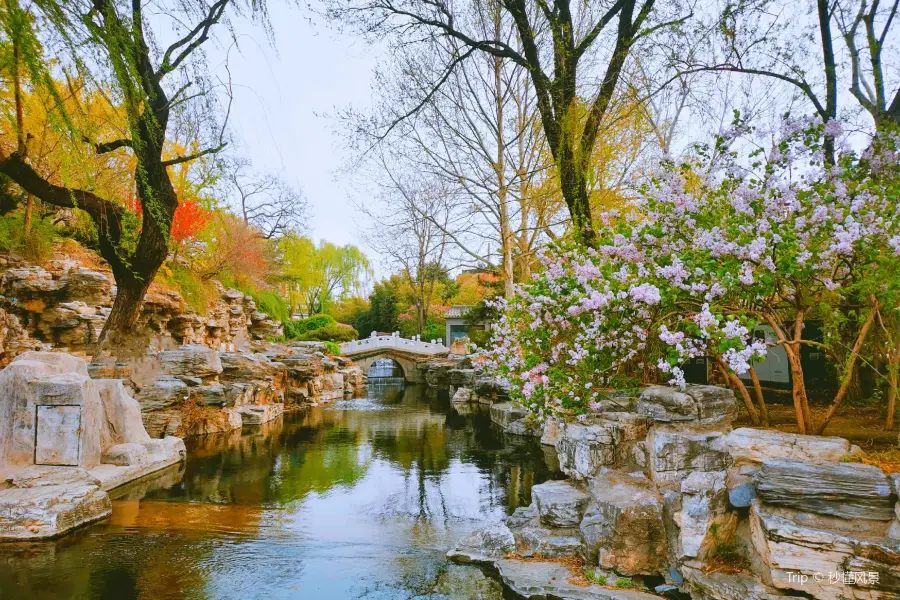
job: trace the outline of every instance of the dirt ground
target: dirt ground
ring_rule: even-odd
[[[867,457],[864,461],[881,467],[887,472],[900,472],[900,430],[885,430],[883,410],[878,406],[862,406],[848,405],[842,407],[838,414],[832,419],[823,435],[844,437],[865,450]],[[793,405],[768,403],[770,429],[794,433],[798,431]],[[827,409],[823,406],[811,406],[814,423],[820,423]],[[735,426],[751,426],[747,414],[743,410]]]

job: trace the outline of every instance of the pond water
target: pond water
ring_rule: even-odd
[[[446,395],[391,379],[372,379],[367,396],[289,414],[268,426],[188,441],[188,461],[153,479],[119,491],[111,518],[61,540],[27,545],[0,545],[0,598],[233,598],[502,599],[500,583],[474,567],[449,564],[443,553],[467,532],[529,503],[531,486],[554,476],[536,439],[505,436],[492,427],[486,415],[461,416],[452,409]]]

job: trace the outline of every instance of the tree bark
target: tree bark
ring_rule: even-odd
[[[514,275],[512,250],[513,246],[508,203],[508,185],[505,175],[506,164],[505,160],[504,115],[504,105],[502,85],[502,77],[503,59],[499,57],[494,57],[494,97],[496,113],[496,132],[497,154],[495,164],[498,186],[497,196],[499,207],[499,214],[501,242],[502,267],[504,282],[504,297],[508,299],[512,298],[514,291]],[[499,40],[500,34],[500,15],[498,10],[495,15],[495,35]]]
[[[24,119],[24,109],[21,85],[20,62],[20,42],[17,36],[13,40],[13,80],[15,109],[17,130],[17,153],[23,157],[27,156],[27,149]],[[34,204],[34,197],[29,192],[26,196],[26,203],[23,221],[23,232],[26,237],[30,234],[32,223],[32,219]],[[18,2],[13,9],[18,11]]]
[[[897,363],[889,366],[890,371],[888,376],[889,386],[887,397],[887,413],[885,421],[885,429],[889,431],[893,430],[895,425],[896,401],[898,380]],[[892,356],[892,361],[896,360]]]
[[[737,390],[743,402],[753,425],[760,425],[760,420],[759,414],[755,407],[748,391],[745,385],[735,373],[729,371],[721,359],[716,358],[716,363],[721,373],[725,379],[733,389]]]
[[[767,428],[769,425],[769,417],[766,403],[764,398],[759,379],[755,370],[752,366],[749,372],[756,397],[759,407],[761,424]]]
[[[842,401],[846,395],[853,379],[853,374],[859,353],[877,314],[879,306],[879,302],[873,298],[870,312],[859,333],[852,349],[851,353],[841,385],[828,410],[823,421],[816,430],[817,434],[821,435],[824,431],[829,423],[836,413]]]
[[[829,0],[817,0],[817,7],[826,86],[826,103],[825,110],[827,114],[822,115],[823,122],[827,123],[830,119],[835,119],[837,114],[837,75],[833,41],[830,27],[831,19],[830,4]],[[835,142],[834,137],[826,135],[824,139],[824,154],[826,164],[833,166],[835,162]]]

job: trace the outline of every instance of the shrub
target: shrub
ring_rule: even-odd
[[[294,321],[288,320],[284,322],[285,336],[289,339],[300,339],[303,335],[325,327],[337,325],[335,319],[329,315],[325,314],[316,314],[304,319]]]
[[[53,253],[53,243],[58,236],[51,222],[40,218],[36,214],[32,221],[31,230],[27,236],[24,232],[24,215],[18,213],[11,216],[4,216],[0,221],[0,250],[7,251],[17,250],[28,260],[32,262],[41,263],[51,258]]]
[[[336,323],[332,323],[323,327],[301,334],[298,339],[302,341],[318,341],[347,342],[358,338],[358,332],[350,326]]]
[[[260,290],[248,289],[243,291],[252,297],[257,306],[258,310],[268,315],[275,320],[285,323],[290,322],[290,310],[286,302],[282,296],[276,292],[271,290]]]
[[[337,356],[340,355],[340,347],[337,343],[330,341],[325,341],[325,354],[333,356]]]
[[[335,319],[331,316],[326,314],[316,314],[296,322],[300,333],[305,333],[313,330],[322,328],[336,323]]]
[[[176,287],[189,307],[201,315],[205,315],[209,305],[215,298],[216,290],[211,281],[205,279],[185,267],[179,265],[175,265],[170,268],[162,270],[163,278],[167,283]]]
[[[591,581],[600,585],[607,585],[607,578],[595,571],[589,570],[585,572],[586,578]]]
[[[621,589],[630,589],[635,587],[634,582],[628,579],[621,578],[616,580],[615,587]]]

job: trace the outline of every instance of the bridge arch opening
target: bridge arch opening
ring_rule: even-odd
[[[390,378],[405,378],[405,373],[403,368],[399,362],[389,357],[380,357],[372,361],[368,368],[367,375],[369,379]]]

